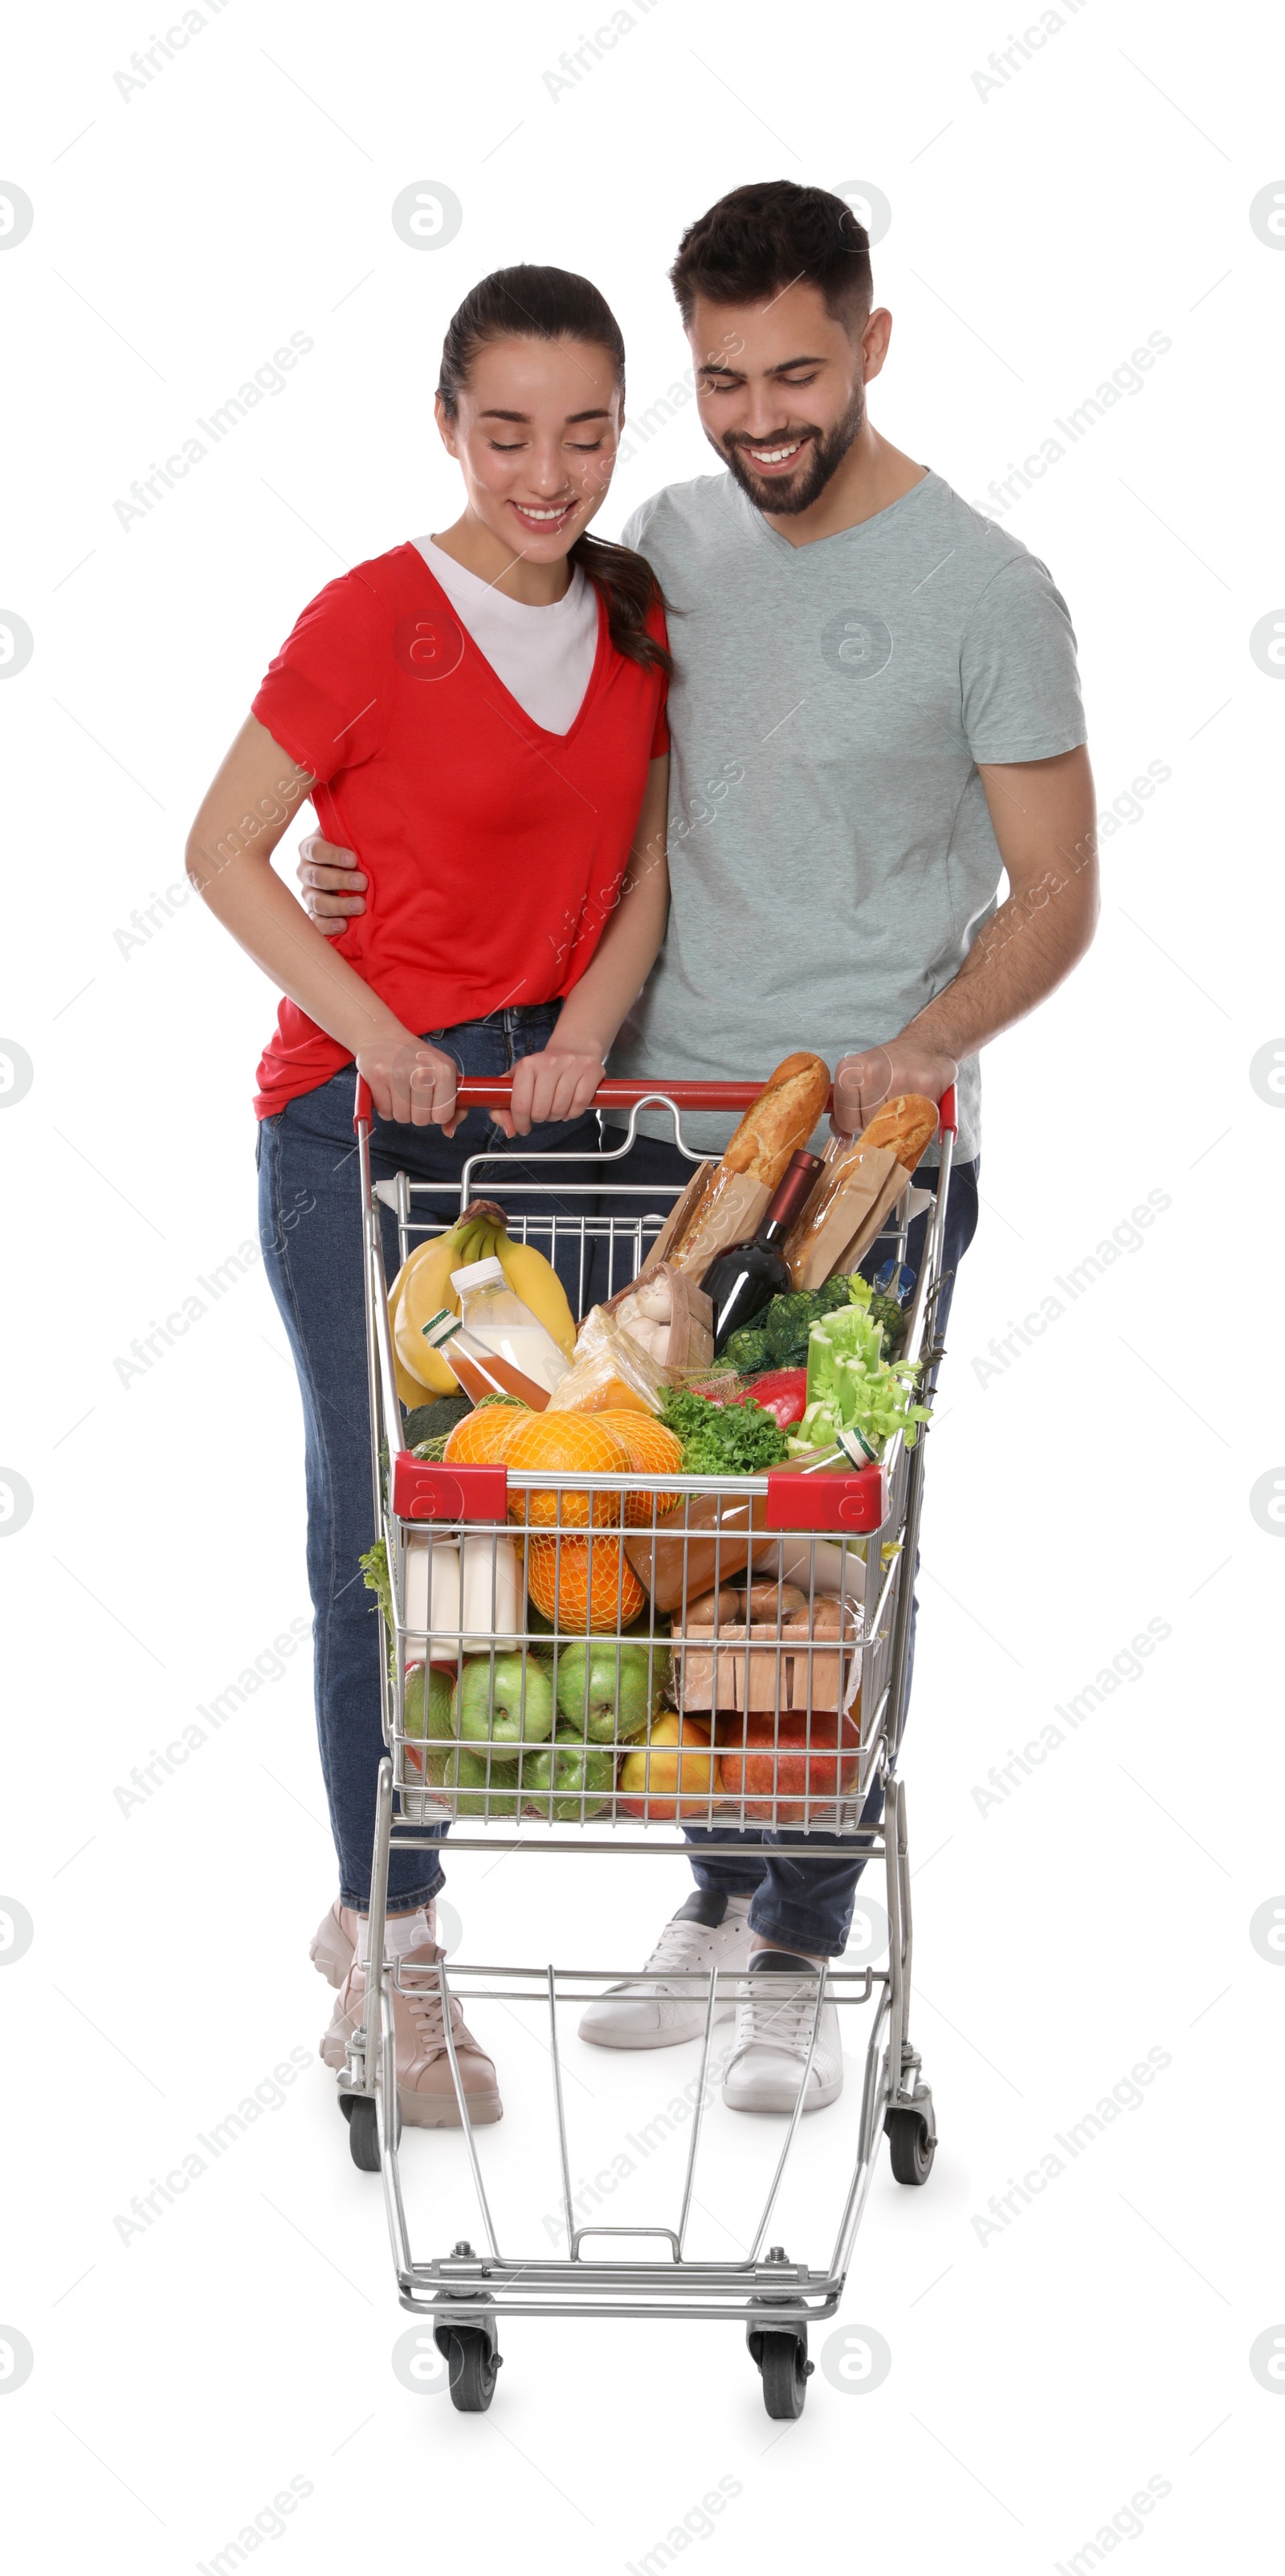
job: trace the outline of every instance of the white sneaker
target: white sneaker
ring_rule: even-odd
[[[676,1972],[698,1971],[707,1979],[712,1967],[738,1974],[748,1966],[751,1938],[747,1920],[750,1896],[727,1898],[711,1891],[697,1891],[667,1924],[640,1977],[608,1989],[607,1995],[587,2007],[578,2026],[581,2038],[598,2045],[621,2048],[656,2048],[678,2044],[704,2034],[708,1995],[697,1985],[676,1985],[669,1982]],[[728,2020],[737,2008],[731,1997],[725,2002],[715,2002],[714,2021]]]
[[[749,1974],[738,1990],[736,2037],[724,2074],[722,2096],[728,2107],[757,2113],[792,2113],[808,2057],[817,1991],[817,1972],[794,1955],[776,1949],[755,1952]],[[833,2103],[843,2087],[843,2062],[836,2006],[827,1999],[822,2005],[802,2109],[806,2113]],[[783,1975],[793,1968],[802,1971],[786,1986]]]

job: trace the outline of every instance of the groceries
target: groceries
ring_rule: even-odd
[[[736,1476],[756,1475],[785,1461],[789,1445],[779,1423],[750,1397],[734,1405],[719,1404],[697,1394],[676,1390],[666,1397],[663,1419],[680,1440],[685,1475]]]
[[[683,1463],[682,1444],[675,1432],[651,1415],[622,1410],[594,1415],[594,1421],[616,1434],[628,1451],[630,1465],[637,1473],[653,1477],[681,1471]],[[643,1526],[678,1505],[682,1498],[678,1492],[649,1492],[640,1490],[624,1496],[623,1520],[626,1526]]]
[[[466,1553],[492,1546],[479,1532],[454,1536],[412,1532],[406,1546],[408,1622],[433,1619],[432,1663],[411,1656],[403,1678],[400,1781],[409,1789],[445,1792],[461,1816],[574,1822],[609,1806],[654,1821],[693,1820],[732,1800],[752,1819],[814,1822],[852,1787],[859,1744],[859,1604],[794,1583],[781,1563],[771,1579],[729,1584],[689,1604],[683,1633],[669,1646],[653,1610],[646,1635],[623,1635],[636,1604],[621,1580],[630,1573],[618,1538],[527,1534],[535,1622],[540,1551],[569,1565],[590,1555],[611,1562],[611,1598],[601,1604],[606,1635],[568,1633],[568,1612],[583,1619],[587,1598],[551,1601],[557,1634],[506,1639],[456,1638],[466,1651],[444,1665],[437,1617],[443,1602],[456,1605]],[[392,1610],[382,1547],[363,1562],[367,1580]],[[817,1547],[817,1560],[840,1554]]]
[[[531,1532],[526,1543],[527,1582],[531,1600],[557,1631],[574,1636],[628,1628],[644,1608],[647,1595],[619,1540],[600,1535],[590,1539]]]
[[[906,1329],[907,1311],[918,1275],[906,1265],[889,1258],[875,1272],[870,1310],[871,1318],[882,1326],[884,1356],[890,1360],[896,1357]]]
[[[513,1541],[465,1531],[460,1542],[460,1594],[459,1623],[464,1649],[481,1638],[502,1646],[515,1645],[523,1630],[524,1618],[516,1549]]]
[[[917,1399],[918,1366],[897,1359],[915,1279],[902,1263],[885,1263],[873,1290],[853,1269],[857,1249],[936,1131],[932,1104],[901,1095],[855,1140],[838,1140],[823,1165],[805,1147],[824,1098],[825,1066],[807,1056],[779,1068],[718,1167],[698,1173],[639,1278],[558,1338],[504,1265],[484,1201],[430,1309],[409,1265],[396,1290],[403,1358],[410,1333],[480,1367],[476,1404],[465,1410],[459,1384],[416,1412],[417,1449],[461,1470],[458,1487],[425,1479],[424,1498],[464,1516],[399,1541],[399,1783],[442,1790],[458,1814],[577,1823],[603,1810],[655,1820],[828,1824],[853,1796],[859,1764],[863,1621],[882,1579],[861,1541],[768,1529],[780,1497],[723,1490],[742,1479],[828,1472],[914,1438],[927,1410]],[[800,1214],[815,1219],[805,1271],[843,1236],[834,1275],[798,1279],[752,1257],[794,1240]],[[493,1486],[464,1469],[505,1468],[508,1528],[485,1525]],[[752,1272],[757,1311],[737,1322],[726,1280],[735,1268]]]
[[[427,1404],[417,1401],[426,1390],[420,1388],[407,1413],[402,1433],[406,1448],[418,1456],[431,1460],[440,1459],[448,1433],[472,1410],[470,1401],[456,1386],[451,1394],[442,1396]],[[402,1382],[405,1373],[396,1362],[399,1391],[406,1398]]]
[[[835,1713],[827,1716],[804,1712],[779,1716],[746,1716],[738,1728],[735,1745],[725,1745],[719,1756],[719,1786],[724,1796],[743,1804],[746,1817],[778,1825],[802,1823],[851,1792],[857,1783],[860,1742],[859,1725],[851,1715]]]
[[[806,1404],[806,1367],[769,1370],[751,1376],[732,1373],[712,1377],[687,1390],[718,1406],[741,1405],[750,1399],[762,1410],[769,1413],[783,1431],[788,1431],[800,1420]]]
[[[706,1813],[716,1788],[716,1760],[707,1726],[669,1711],[651,1726],[646,1743],[625,1754],[621,1765],[617,1805],[626,1812],[657,1821]]]
[[[658,1238],[643,1278],[662,1258],[700,1282],[718,1253],[754,1235],[794,1153],[804,1147],[823,1113],[829,1091],[829,1070],[819,1057],[803,1051],[782,1061],[742,1120],[717,1167],[703,1166]]]
[[[458,1314],[460,1300],[450,1284],[451,1273],[485,1258],[498,1257],[508,1284],[569,1358],[576,1334],[566,1296],[549,1262],[532,1246],[512,1240],[507,1230],[503,1211],[492,1201],[474,1201],[453,1229],[416,1245],[394,1281],[388,1299],[399,1391],[404,1403],[421,1404],[425,1394],[442,1395],[458,1393],[458,1380],[446,1357],[423,1343],[422,1326],[442,1308]]]
[[[406,1737],[418,1743],[453,1736],[455,1730],[452,1718],[453,1674],[435,1665],[427,1668],[418,1662],[407,1667],[404,1695],[404,1730]],[[423,1777],[424,1757],[420,1751],[407,1752],[407,1771]]]
[[[451,1272],[451,1285],[459,1297],[462,1321],[467,1333],[493,1353],[508,1361],[514,1369],[550,1394],[570,1367],[569,1357],[531,1309],[509,1284],[499,1259],[490,1256]]]
[[[542,1472],[579,1477],[626,1475],[633,1463],[624,1442],[599,1418],[572,1412],[525,1416],[513,1434],[505,1452],[505,1463],[511,1474]],[[619,1524],[622,1513],[622,1497],[612,1493],[588,1493],[553,1486],[509,1491],[509,1518],[538,1527],[578,1528]]]
[[[919,1423],[929,1419],[929,1409],[912,1401],[918,1365],[885,1361],[882,1355],[883,1327],[870,1316],[872,1293],[867,1283],[855,1276],[849,1283],[851,1302],[819,1320],[810,1333],[807,1379],[808,1403],[791,1449],[803,1449],[852,1434],[861,1454],[873,1460],[880,1456],[887,1441],[900,1430],[908,1447],[914,1444]]]
[[[599,1811],[610,1798],[615,1785],[615,1756],[611,1750],[588,1744],[569,1728],[559,1726],[553,1745],[541,1752],[523,1754],[521,1766],[522,1801],[528,1812],[545,1816],[550,1821],[578,1821]]]
[[[450,1364],[458,1383],[475,1404],[489,1394],[507,1394],[532,1410],[542,1411],[550,1401],[548,1388],[525,1374],[515,1363],[477,1338],[449,1308],[442,1307],[423,1324],[421,1334],[427,1348],[439,1354],[449,1350]]]
[[[732,1334],[721,1356],[742,1373],[806,1367],[808,1337],[812,1323],[829,1311],[850,1301],[849,1278],[841,1274],[827,1280],[819,1288],[776,1295],[751,1323]]]
[[[709,1299],[691,1279],[664,1260],[649,1268],[643,1278],[605,1303],[605,1309],[659,1367],[671,1373],[693,1372],[709,1366],[714,1356],[712,1307]]]
[[[667,1371],[618,1321],[607,1306],[592,1308],[577,1339],[572,1366],[549,1399],[553,1411],[589,1413],[626,1410],[658,1415],[668,1378]]]
[[[644,1730],[670,1674],[669,1649],[638,1643],[589,1641],[560,1647],[556,1688],[559,1717],[589,1740],[601,1743],[636,1736]]]
[[[515,1755],[523,1743],[541,1743],[552,1734],[554,1722],[554,1695],[551,1665],[535,1652],[517,1652],[470,1658],[463,1664],[453,1697],[451,1734],[492,1744],[497,1758],[509,1752]]]
[[[700,1286],[712,1305],[715,1353],[721,1352],[732,1335],[745,1326],[775,1297],[790,1289],[790,1274],[782,1249],[794,1221],[810,1193],[814,1177],[821,1167],[821,1158],[804,1150],[792,1154],[784,1177],[772,1197],[753,1235],[719,1253],[705,1272]]]
[[[858,1140],[836,1137],[828,1148],[821,1173],[785,1244],[785,1257],[796,1288],[818,1287],[840,1270],[852,1271],[875,1238],[937,1130],[938,1114],[933,1103],[920,1095],[906,1094],[884,1103]]]
[[[433,1659],[439,1664],[458,1663],[458,1635],[461,1629],[461,1563],[458,1559],[458,1539],[429,1537],[426,1530],[417,1530],[407,1542],[407,1636],[427,1654],[427,1638],[433,1638]],[[445,1643],[452,1635],[457,1643]]]
[[[443,1444],[441,1454],[444,1462],[459,1464],[494,1464],[502,1460],[513,1435],[521,1423],[531,1418],[528,1409],[515,1398],[497,1395],[482,1398],[477,1407],[470,1410],[450,1430]]]
[[[686,1599],[706,1593],[711,1584],[731,1577],[772,1549],[772,1539],[756,1535],[765,1528],[766,1510],[763,1500],[708,1493],[692,1499],[674,1535],[628,1532],[624,1542],[626,1558],[647,1589],[657,1615],[675,1611]]]
[[[838,1595],[808,1594],[786,1579],[752,1582],[742,1593],[728,1589],[690,1604],[683,1620],[684,1643],[675,1649],[678,1699],[683,1711],[813,1712],[838,1710],[855,1697],[860,1677],[852,1668],[862,1629],[862,1607]]]

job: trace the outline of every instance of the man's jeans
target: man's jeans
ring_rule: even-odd
[[[808,1955],[834,1957],[844,1950],[851,1921],[856,1885],[866,1861],[846,1856],[869,1847],[858,1838],[789,1829],[722,1829],[688,1828],[686,1838],[690,1844],[735,1839],[746,1846],[745,1858],[692,1859],[697,1886],[724,1896],[751,1894],[750,1929],[785,1948]],[[943,1261],[944,1281],[937,1307],[937,1324],[945,1332],[957,1266],[976,1232],[978,1161],[956,1163],[951,1174]],[[685,1185],[693,1169],[673,1144],[641,1136],[610,1177],[670,1188]],[[907,1262],[917,1272],[923,1261],[928,1215],[917,1218],[908,1231]],[[792,1862],[779,1854],[791,1845],[836,1850],[835,1863]],[[894,1238],[882,1238],[859,1266],[869,1278],[893,1250]],[[877,1823],[882,1813],[883,1791],[876,1781],[863,1808],[861,1822]],[[913,1673],[914,1617],[913,1608],[907,1690]]]
[[[260,1231],[265,1263],[295,1362],[303,1401],[308,1521],[307,1568],[314,1613],[316,1711],[322,1764],[345,1904],[365,1912],[369,1899],[377,1768],[384,1751],[380,1707],[381,1621],[357,1564],[374,1539],[358,1157],[353,1128],[355,1077],[351,1066],[262,1123],[259,1142]],[[596,1117],[535,1128],[527,1139],[509,1141],[483,1110],[471,1110],[452,1140],[435,1127],[372,1122],[372,1169],[377,1179],[405,1170],[413,1180],[458,1185],[464,1162],[479,1151],[513,1155],[513,1179],[539,1179],[522,1165],[524,1152],[599,1151]],[[519,1057],[544,1049],[558,1018],[557,1004],[508,1010],[427,1035],[470,1075],[505,1076]],[[437,1855],[413,1851],[392,1854],[388,1894],[394,1911],[414,1910],[445,1883]],[[510,1212],[577,1214],[592,1202],[548,1195],[513,1200]],[[397,1267],[396,1225],[385,1212],[384,1254],[389,1280]],[[481,1193],[504,1196],[503,1179],[492,1171],[480,1175]],[[570,1181],[591,1181],[593,1167],[569,1168]],[[449,1206],[445,1198],[427,1204],[432,1215]],[[574,1274],[564,1281],[574,1302],[577,1284]]]

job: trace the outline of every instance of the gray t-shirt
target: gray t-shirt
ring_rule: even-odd
[[[829,1062],[891,1038],[952,979],[995,903],[1002,865],[976,764],[1030,761],[1065,752],[1086,739],[1070,615],[1045,566],[932,473],[872,520],[797,549],[770,526],[726,472],[665,489],[635,511],[623,534],[652,564],[667,598],[675,672],[667,705],[672,739],[669,840],[672,898],[665,948],[610,1057],[611,1073],[711,1079],[764,1077],[790,1051],[810,1047]],[[976,1056],[960,1066],[960,1153],[978,1151],[980,1073]],[[683,1120],[690,1142],[721,1151],[736,1120],[702,1115]],[[644,1116],[649,1133],[673,1134],[663,1116]]]

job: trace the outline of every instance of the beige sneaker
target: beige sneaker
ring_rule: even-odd
[[[356,1944],[358,1916],[337,1898],[316,1931],[310,1946],[310,1958],[314,1966],[333,1988],[341,1987],[352,1964]]]
[[[410,2127],[462,2126],[444,2031],[440,1998],[435,1984],[417,1992],[394,1990],[393,2002],[398,2098],[403,2122]],[[451,2026],[461,2083],[473,2125],[493,2123],[503,2116],[494,2066],[466,2026],[459,2002],[450,1998]],[[362,2019],[365,2000],[365,1970],[353,1957],[337,1997],[334,2014],[319,2048],[322,2061],[338,2071],[345,2063],[349,2038]],[[431,1965],[446,1955],[434,1945],[411,1952],[408,1965]]]

